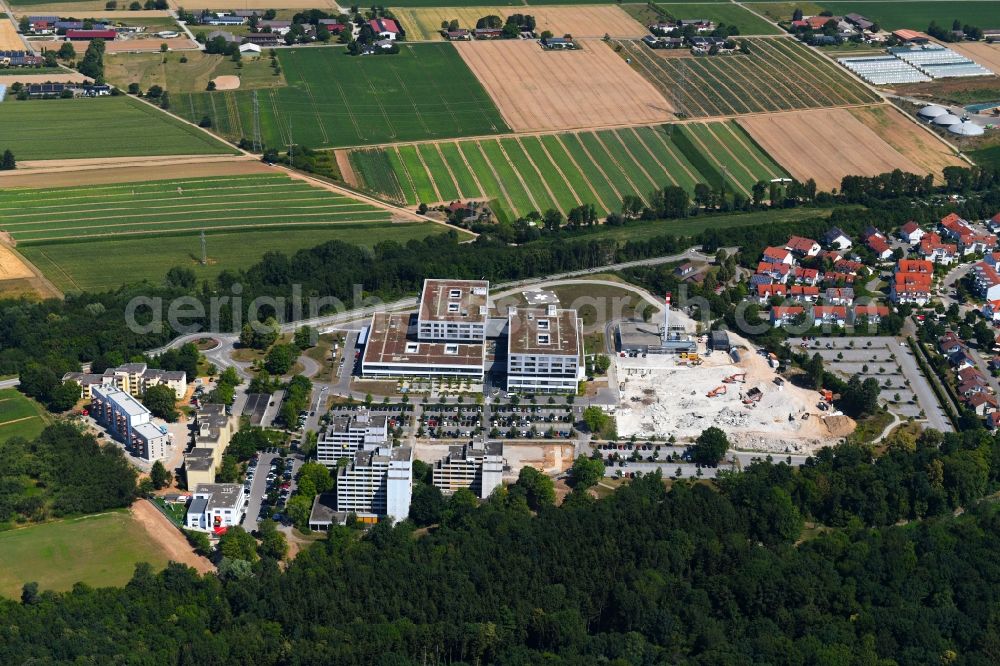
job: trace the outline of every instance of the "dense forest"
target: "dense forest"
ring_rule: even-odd
[[[101,446],[93,436],[82,432],[71,424],[61,423],[47,428],[32,442],[16,436],[0,442],[0,525],[12,521],[39,521],[67,515],[93,513],[130,505],[136,494],[136,473],[118,446]]]
[[[141,564],[126,588],[37,594],[29,588],[21,602],[0,602],[0,663],[51,662],[161,664],[612,664],[995,664],[1000,656],[1000,569],[994,556],[1000,546],[1000,509],[974,500],[996,484],[993,465],[998,445],[991,436],[928,435],[915,442],[897,442],[892,454],[873,464],[867,452],[853,446],[833,449],[799,472],[782,463],[759,463],[719,484],[676,482],[668,491],[658,474],[638,479],[602,501],[574,491],[560,507],[540,502],[515,483],[478,507],[460,492],[447,503],[439,525],[422,535],[410,523],[378,525],[365,534],[342,527],[303,553],[284,572],[266,555],[242,567],[223,566],[221,577],[203,577],[174,564],[158,575]],[[841,526],[802,534],[803,518]],[[966,510],[956,518],[950,508],[962,501]],[[900,519],[920,519],[906,526],[892,525]]]

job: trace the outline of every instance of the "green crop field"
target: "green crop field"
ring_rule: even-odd
[[[668,185],[678,185],[691,192],[699,181],[717,186],[725,181],[729,190],[749,195],[754,182],[787,176],[734,122],[713,122],[520,137],[491,140],[472,140],[397,146],[386,149],[362,149],[351,153],[350,159],[364,187],[384,197],[406,205],[442,203],[460,199],[489,199],[502,219],[512,219],[532,211],[543,212],[552,208],[565,212],[582,203],[592,203],[603,213],[619,210],[623,196],[636,194],[645,200],[653,190]]]
[[[233,149],[202,131],[186,124],[144,103],[124,96],[92,99],[69,99],[17,101],[12,99],[0,104],[0,135],[4,149],[10,149],[18,160],[60,159],[153,155],[172,155],[234,153]]]
[[[443,226],[429,222],[406,223],[378,222],[359,224],[341,224],[322,227],[277,227],[261,230],[231,231],[205,233],[209,264],[203,266],[200,262],[201,252],[200,235],[194,232],[183,235],[134,237],[86,242],[31,245],[17,248],[64,292],[105,290],[145,280],[159,284],[169,269],[175,266],[190,268],[200,280],[212,280],[224,270],[236,270],[248,268],[260,260],[265,252],[276,251],[290,255],[301,249],[306,249],[334,240],[369,247],[383,241],[393,241],[403,244],[412,239],[419,239],[444,232]],[[113,261],[95,262],[94,257],[114,257]]]
[[[707,19],[716,23],[737,27],[741,35],[763,35],[782,34],[782,30],[739,5],[727,3],[668,3],[655,3],[659,11],[673,19],[697,18]],[[641,10],[649,11],[646,5],[623,5],[623,8],[632,13],[631,8],[635,7]]]
[[[21,249],[38,242],[79,240],[84,238],[128,236],[241,228],[320,226],[337,224],[388,221],[391,213],[366,203],[281,174],[224,176],[50,189],[0,191],[0,217],[2,228],[13,236]]]
[[[451,44],[403,45],[398,55],[350,57],[343,48],[280,49],[277,55],[288,85],[264,90],[200,92],[173,96],[174,110],[193,121],[210,116],[215,131],[232,140],[251,136],[253,125],[253,95],[257,95],[262,139],[266,146],[283,147],[291,141],[312,148],[330,147],[489,134],[509,131],[493,102]]]
[[[0,389],[0,443],[12,437],[22,437],[29,440],[34,439],[44,428],[48,422],[48,417],[44,409],[37,403],[15,389]]]
[[[737,55],[666,58],[660,57],[639,41],[620,41],[621,55],[630,58],[635,69],[661,91],[680,113],[693,117],[705,117],[809,108],[816,108],[878,102],[877,96],[831,62],[793,39],[748,39],[750,53]]]
[[[984,28],[1000,26],[1000,3],[990,0],[921,0],[913,2],[819,2],[821,6],[839,15],[852,12],[857,12],[880,24],[882,28],[892,30],[903,28],[908,28],[924,31],[933,20],[946,29],[951,29],[952,23],[956,18],[963,24],[970,24]]]
[[[142,526],[135,521],[127,511],[116,511],[98,515],[31,526],[0,533],[0,594],[13,599],[19,598],[24,582],[37,582],[42,590],[67,591],[78,581],[93,586],[122,585],[132,578],[136,563],[149,561],[157,570],[166,566],[167,558],[152,541]]]

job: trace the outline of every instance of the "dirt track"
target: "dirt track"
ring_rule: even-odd
[[[486,88],[510,127],[516,131],[557,130],[666,121],[673,118],[671,106],[650,83],[637,74],[604,43],[587,42],[580,51],[547,52],[531,41],[456,42],[459,53]]]
[[[858,175],[873,176],[898,168],[911,173],[924,174],[928,172],[903,155],[845,109],[817,109],[743,117],[736,121],[751,134],[754,140],[796,179],[803,182],[813,177],[820,190],[839,189],[844,175]]]
[[[66,71],[61,73],[39,74],[24,74],[0,75],[0,85],[4,85],[8,86],[14,83],[19,82],[26,84],[31,83],[63,82],[65,83],[90,82],[89,78],[77,72]]]
[[[238,89],[240,86],[240,79],[238,76],[230,75],[217,76],[211,80],[215,83],[216,89],[221,91]]]
[[[194,553],[183,534],[162,514],[146,500],[139,500],[132,505],[131,510],[133,517],[145,528],[151,539],[161,548],[168,559],[192,567],[202,574],[216,571],[214,567],[209,560]]]

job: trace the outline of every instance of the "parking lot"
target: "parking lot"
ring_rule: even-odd
[[[864,379],[875,378],[881,387],[880,400],[892,412],[903,418],[925,418],[929,426],[944,431],[950,430],[947,419],[930,386],[920,372],[911,351],[905,342],[891,337],[826,337],[812,339],[805,343],[797,342],[801,349],[811,356],[817,352],[822,357],[826,368],[847,379],[857,374]]]
[[[568,405],[549,406],[545,405],[498,405],[490,408],[489,423],[491,436],[513,439],[521,438],[536,439],[541,437],[565,439],[571,437],[574,429],[575,412],[573,407]]]
[[[256,530],[261,519],[274,518],[280,522],[281,510],[296,487],[295,478],[303,462],[300,456],[295,455],[285,458],[283,463],[279,454],[272,450],[258,453],[256,459],[251,459],[247,472],[247,478],[244,484],[249,496],[247,508],[242,526],[248,531]]]
[[[424,406],[421,412],[419,426],[427,436],[433,439],[466,438],[474,436],[482,431],[483,407],[479,405],[443,405],[437,404]]]

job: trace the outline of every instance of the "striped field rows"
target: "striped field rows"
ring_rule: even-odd
[[[756,182],[786,175],[734,122],[716,122],[511,137],[495,139],[397,145],[385,148],[356,150],[349,156],[361,186],[387,199],[405,205],[448,203],[457,200],[490,199],[501,218],[514,219],[534,211],[543,213],[551,208],[563,212],[582,204],[593,204],[601,214],[619,210],[624,196],[637,196],[647,203],[653,191],[673,184],[693,193],[696,183],[704,183],[748,195]]]

